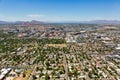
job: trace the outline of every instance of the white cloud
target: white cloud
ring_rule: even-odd
[[[4,16],[0,14],[0,18],[4,18],[6,16]]]
[[[44,17],[46,15],[38,14],[31,14],[29,15],[26,16],[32,18],[37,18]]]
[[[70,22],[75,21],[73,22],[78,21],[76,22],[82,21],[97,20],[120,20],[118,16],[116,15],[117,16],[112,16],[108,17],[110,16],[106,17],[108,16],[104,17],[91,17],[81,16],[83,17],[75,16],[69,16],[71,17],[65,16],[66,17],[62,16],[52,16],[48,15],[34,14],[22,16],[16,16],[18,17],[14,16],[7,16],[0,14],[0,20],[7,21],[28,21],[35,20],[47,22],[62,22],[67,21],[65,22],[70,21]]]

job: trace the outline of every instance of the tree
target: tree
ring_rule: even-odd
[[[50,80],[50,78],[48,74],[45,75],[45,80]]]

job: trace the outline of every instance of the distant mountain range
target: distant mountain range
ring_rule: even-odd
[[[43,24],[44,22],[33,20],[31,21],[17,21],[13,22],[5,21],[0,21],[0,24],[14,24],[23,25],[36,24]]]
[[[76,23],[79,23],[92,24],[120,24],[120,21],[116,20],[94,20],[90,21],[81,21]],[[46,22],[39,21],[33,20],[31,21],[20,21],[12,22],[4,21],[0,21],[0,24],[16,24],[23,25],[36,24],[42,24]],[[62,23],[62,22],[61,21],[61,23]],[[74,23],[75,23],[75,22],[74,21]]]
[[[120,24],[120,21],[116,20],[95,20],[91,21],[85,21],[81,23],[95,24]]]

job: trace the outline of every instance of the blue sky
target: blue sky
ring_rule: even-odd
[[[120,20],[120,0],[0,0],[0,20],[11,21],[22,21],[33,20],[46,21],[53,22],[70,21],[80,21],[97,20]]]

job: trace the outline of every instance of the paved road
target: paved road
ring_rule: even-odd
[[[35,65],[31,74],[28,80],[33,80],[32,78],[32,74],[33,76],[36,70],[37,66],[38,65]]]
[[[68,80],[68,65],[67,67],[66,57],[64,53],[63,54],[63,61],[65,70],[66,80]]]

